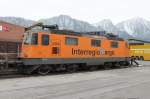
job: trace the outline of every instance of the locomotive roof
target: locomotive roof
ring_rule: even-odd
[[[77,36],[81,36],[96,37],[94,36],[101,37],[99,36],[103,37],[107,37],[105,38],[112,40],[116,40],[123,41],[123,39],[119,37],[118,36],[111,33],[106,33],[106,31],[99,31],[85,32],[77,32],[70,30],[59,30],[58,25],[44,25],[41,23],[39,23],[34,25],[25,29],[27,30],[25,31],[31,30],[29,31],[36,32],[46,32],[55,34],[70,35]]]

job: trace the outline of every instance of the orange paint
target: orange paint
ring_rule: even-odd
[[[129,57],[129,50],[126,45],[126,43],[123,39],[122,41],[116,40],[108,40],[108,38],[100,36],[95,38],[93,37],[78,36],[68,35],[44,33],[39,32],[38,35],[38,45],[22,45],[22,52],[20,56],[22,58],[95,58],[112,57]],[[65,42],[65,37],[71,37],[78,38],[78,45],[66,45]],[[41,42],[42,40],[42,34],[48,34],[49,36],[49,45],[45,46],[43,46]],[[101,46],[97,47],[92,47],[91,45],[91,41],[92,39],[101,40]],[[118,42],[118,48],[111,48],[111,42],[113,41]],[[59,53],[57,54],[52,54],[52,51],[53,47],[57,47],[59,51]],[[76,53],[75,55],[73,52],[74,50]]]

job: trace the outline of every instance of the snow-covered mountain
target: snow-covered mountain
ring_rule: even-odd
[[[127,38],[136,38],[145,40],[149,40],[150,42],[150,22],[142,18],[134,18],[121,22],[116,25],[113,24],[111,20],[107,19],[101,21],[95,24],[91,24],[87,22],[75,19],[70,17],[71,16],[63,15],[59,15],[61,16],[51,17],[53,18],[43,19],[39,20],[39,22],[44,22],[42,23],[50,25],[53,24],[58,24],[61,30],[62,29],[72,30],[81,32],[90,31],[98,31],[105,30],[105,31],[119,35],[120,37]],[[28,20],[23,18],[15,17],[0,17],[0,20],[4,21],[18,25],[27,27],[28,26],[32,25],[32,24],[37,21],[32,20]]]
[[[150,40],[150,22],[142,18],[134,18],[127,20],[119,23],[115,26],[122,31],[125,31],[131,35],[136,38],[148,40]]]
[[[118,30],[114,24],[113,24],[111,20],[107,19],[105,19],[95,24],[94,25],[98,27],[100,27],[107,31],[108,32],[116,33],[117,35]]]
[[[38,21],[45,23],[43,24],[57,24],[62,30],[62,28],[65,29],[72,30],[80,32],[91,31],[95,31],[104,30],[102,28],[98,28],[92,25],[87,22],[82,21],[75,19],[74,19],[69,16],[64,15],[60,15],[60,16],[47,19],[42,19]]]
[[[129,38],[131,38],[133,37],[126,32],[127,31],[122,31],[115,26],[112,22],[112,21],[108,19],[105,19],[95,24],[94,25],[94,26],[103,28],[104,30],[110,33],[112,33],[116,35],[120,35],[119,36],[127,39]]]
[[[36,21],[28,20],[23,18],[17,17],[0,17],[0,20],[14,24],[26,27],[31,25]]]

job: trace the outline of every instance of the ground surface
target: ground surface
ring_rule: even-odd
[[[141,64],[145,64],[146,66],[137,67],[120,69],[106,70],[97,71],[91,72],[75,73],[71,74],[53,75],[44,76],[32,77],[19,78],[7,79],[1,79],[0,82],[0,99],[150,99],[150,66],[148,66],[150,62],[141,62]]]

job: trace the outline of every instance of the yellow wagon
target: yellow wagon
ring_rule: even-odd
[[[133,39],[129,39],[129,44],[130,52],[129,53],[131,57],[136,59],[139,60],[150,60],[150,42],[146,41],[139,40]]]

